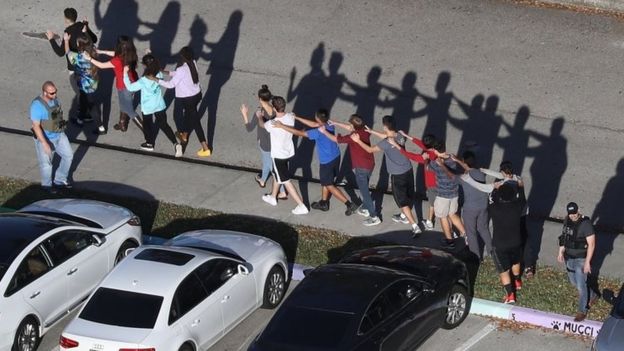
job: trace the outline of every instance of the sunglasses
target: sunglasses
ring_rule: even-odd
[[[55,91],[51,92],[46,91],[46,94],[51,95],[56,95],[57,93],[56,89]]]

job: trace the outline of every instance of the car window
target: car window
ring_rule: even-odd
[[[92,234],[88,232],[75,230],[68,230],[54,235],[43,242],[44,247],[50,256],[55,266],[59,265],[75,255],[92,244],[93,242]]]
[[[134,328],[153,328],[161,308],[163,297],[160,296],[100,287],[89,300],[80,314],[79,318],[97,323],[115,326]]]
[[[211,294],[219,288],[232,277],[237,273],[237,267],[238,263],[234,261],[226,259],[214,259],[205,263],[196,270],[197,274],[208,293]]]
[[[40,246],[38,246],[30,252],[22,262],[9,283],[5,296],[9,296],[43,275],[50,270],[50,266],[43,253]]]
[[[176,291],[172,300],[172,304],[170,308],[169,319],[169,324],[171,324],[177,320],[205,299],[209,295],[204,288],[195,271],[190,274],[181,282]]]
[[[420,286],[416,281],[410,280],[401,280],[390,285],[373,300],[365,314],[360,325],[359,333],[364,334],[387,319],[395,313],[405,307],[408,303],[416,298],[422,290]]]

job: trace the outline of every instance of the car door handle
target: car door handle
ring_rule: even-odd
[[[230,298],[230,296],[229,295],[225,295],[225,297],[224,295],[221,301],[221,303],[226,303]]]
[[[201,319],[196,319],[192,322],[191,327],[196,327],[198,324],[199,326],[200,320]]]
[[[76,272],[77,272],[78,269],[75,267],[71,269],[67,274],[68,276],[74,274]]]
[[[39,294],[40,296],[40,291],[37,291],[33,293],[30,297],[32,299],[36,298]]]

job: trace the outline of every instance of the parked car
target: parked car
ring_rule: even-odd
[[[312,350],[414,350],[439,328],[452,329],[461,324],[469,312],[471,300],[467,270],[464,264],[450,254],[433,249],[407,246],[386,246],[358,251],[342,259],[340,263],[323,265],[309,272],[291,293],[260,335],[254,341],[248,349],[253,351]]]
[[[15,212],[0,214],[0,322],[0,351],[35,351],[41,336],[65,316],[80,305],[109,271],[134,248],[141,244],[141,232],[140,219],[127,209],[113,204],[89,200],[69,199],[55,199],[36,202]]]
[[[592,344],[591,351],[607,351],[622,350],[624,347],[624,285],[623,283],[617,296],[614,295],[613,291],[606,289],[604,290],[602,295],[605,300],[613,305],[610,315],[604,322],[596,338]]]
[[[238,232],[218,230],[200,230],[180,235],[160,246],[143,246],[132,253],[101,282],[78,315],[64,330],[60,339],[60,350],[178,350],[185,351],[206,350],[250,314],[259,307],[274,308],[280,303],[286,291],[288,271],[285,253],[279,244],[264,237]]]

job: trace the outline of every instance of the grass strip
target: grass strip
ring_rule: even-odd
[[[66,194],[52,195],[41,190],[38,185],[13,178],[0,177],[0,207],[19,208],[38,200],[49,198],[69,197],[92,199],[114,203],[128,208],[141,218],[144,232],[167,238],[186,231],[200,229],[226,229],[253,233],[270,238],[282,244],[290,262],[313,266],[335,261],[349,251],[385,243],[369,238],[356,238],[331,230],[298,225],[294,225],[263,217],[225,214],[207,209],[202,209],[151,200],[145,200],[114,195],[104,189],[100,191],[74,190]],[[576,311],[577,292],[568,281],[566,273],[559,267],[539,266],[535,277],[524,281],[523,289],[518,293],[518,306],[567,315],[573,315]],[[479,269],[475,285],[475,297],[496,301],[501,301],[503,293],[496,270],[491,260],[486,259]],[[600,321],[608,316],[611,306],[602,300],[592,307],[589,318]],[[600,288],[609,288],[617,292],[621,284],[618,280],[600,278]]]

